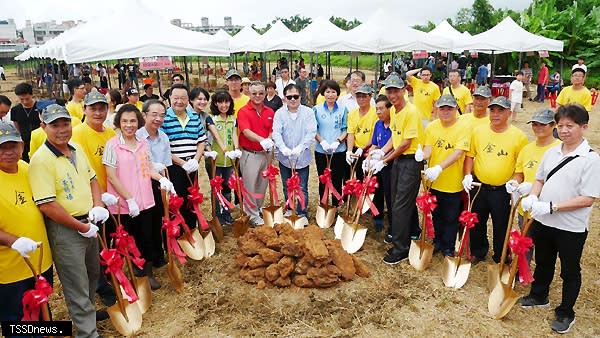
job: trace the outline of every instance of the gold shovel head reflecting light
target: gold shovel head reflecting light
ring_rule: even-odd
[[[357,223],[350,225],[344,223],[341,235],[341,240],[342,246],[347,253],[352,254],[360,250],[364,243],[366,236],[367,228]]]
[[[321,228],[325,229],[331,227],[336,219],[337,208],[331,205],[326,205],[320,204],[318,205],[315,217],[317,225]]]
[[[193,243],[187,238],[187,234],[185,234],[177,240],[183,252],[190,258],[194,260],[202,260],[204,257],[205,248],[204,247],[204,241],[198,229],[196,228],[191,231],[191,232],[194,243]]]

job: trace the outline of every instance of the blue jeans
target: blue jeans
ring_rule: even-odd
[[[304,195],[305,203],[303,210],[299,202],[297,205],[298,215],[308,217],[308,188],[309,170],[308,166],[301,169],[296,169],[296,171],[300,177],[301,183],[301,187]],[[293,171],[280,163],[279,165],[281,176],[284,194],[286,201],[288,196],[287,191],[287,179],[291,177]]]
[[[544,102],[545,98],[545,85],[541,84],[538,84],[537,87],[537,95],[536,100],[539,102]]]

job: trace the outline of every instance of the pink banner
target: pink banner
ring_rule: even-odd
[[[428,58],[428,54],[427,51],[423,50],[419,51],[413,51],[412,54],[413,59],[423,59]]]
[[[172,62],[171,57],[161,56],[159,57],[143,57],[139,59],[140,65],[140,70],[144,71],[151,70],[162,70],[175,68]]]

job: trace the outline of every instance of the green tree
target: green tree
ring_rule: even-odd
[[[457,13],[454,19],[448,18],[448,22],[460,32],[464,32],[466,31],[473,34],[472,32],[473,30],[472,26],[473,24],[473,10],[470,8],[461,8]]]
[[[436,26],[436,24],[431,21],[428,21],[426,25],[415,25],[411,28],[425,32],[429,32],[435,28]]]
[[[344,30],[349,30],[361,24],[361,23],[358,19],[354,18],[353,20],[349,21],[344,18],[340,17],[331,16],[328,20],[338,27]]]
[[[312,23],[312,19],[307,17],[305,17],[301,16],[297,14],[288,18],[283,18],[277,17],[276,20],[281,20],[283,24],[287,26],[291,31],[296,32],[297,32],[303,29],[311,23]]]
[[[263,34],[267,31],[272,27],[270,23],[268,23],[265,27],[261,28],[257,27],[256,24],[252,24],[251,27],[260,34],[262,35]]]
[[[472,6],[472,13],[473,17],[471,34],[475,34],[483,32],[495,26],[496,22],[494,22],[494,9],[487,0],[475,0]]]

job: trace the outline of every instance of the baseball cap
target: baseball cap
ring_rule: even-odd
[[[92,91],[86,95],[84,101],[84,105],[91,105],[97,103],[103,103],[108,104],[108,102],[105,95],[101,94],[101,93],[96,91]]]
[[[491,91],[489,87],[487,86],[478,86],[475,90],[473,94],[473,96],[482,96],[488,98],[492,97],[491,96]]]
[[[15,127],[11,124],[3,122],[0,121],[0,144],[2,144],[6,142],[23,142],[20,136],[20,134]]]
[[[247,77],[243,77],[242,80],[242,84],[247,83],[251,83],[250,79]]]
[[[443,94],[436,102],[436,107],[448,106],[453,107],[453,108],[457,106],[457,103],[455,99],[452,95],[448,94]]]
[[[69,113],[66,108],[57,104],[51,104],[44,109],[42,113],[42,122],[46,123],[47,124],[51,123],[56,120],[61,118],[65,118],[71,120],[71,117]]]
[[[489,107],[496,105],[506,109],[510,109],[510,103],[506,97],[502,96],[497,96],[499,97],[494,98],[488,106]]]
[[[225,79],[228,80],[233,76],[238,76],[241,80],[241,76],[240,74],[237,70],[232,68],[228,70],[225,76]]]
[[[547,124],[554,122],[554,118],[555,112],[552,110],[547,108],[543,108],[535,112],[527,123],[538,122],[538,123]]]
[[[585,75],[587,71],[587,67],[584,65],[574,64],[576,65],[573,65],[571,73],[572,74],[576,71],[582,71]]]
[[[401,89],[405,88],[405,86],[404,82],[400,77],[398,73],[394,72],[393,72],[382,82],[387,90],[387,88],[396,88]]]
[[[135,88],[129,88],[126,92],[126,96],[135,95],[139,95],[139,93],[137,89]]]
[[[363,83],[356,91],[356,93],[361,93],[369,95],[371,95],[373,91],[371,86],[364,84]]]

